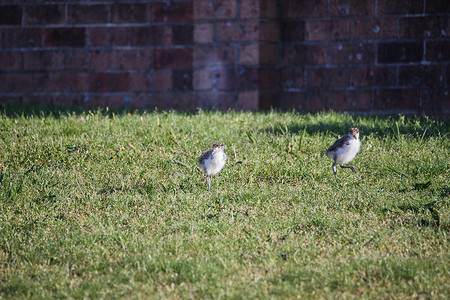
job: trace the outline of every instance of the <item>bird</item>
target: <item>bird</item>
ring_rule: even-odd
[[[345,166],[345,164],[353,160],[359,151],[361,146],[359,138],[359,128],[350,128],[349,134],[342,137],[335,141],[334,144],[329,147],[326,153],[328,157],[329,157],[334,161],[332,167],[335,177],[337,180],[336,164],[339,164],[341,168],[347,168],[351,169],[355,174],[356,172],[354,166]]]
[[[208,192],[210,192],[211,179],[209,178],[213,175],[218,174],[222,170],[225,165],[227,159],[227,155],[224,151],[224,145],[220,142],[216,142],[212,145],[212,149],[203,153],[199,159],[199,163],[203,171],[206,175],[206,179],[208,184]]]

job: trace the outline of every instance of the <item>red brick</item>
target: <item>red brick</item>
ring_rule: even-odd
[[[448,115],[450,112],[450,90],[445,88],[433,88],[431,89],[421,89],[420,102],[420,108],[421,112],[426,114],[441,115]]]
[[[328,98],[327,109],[338,111],[345,111],[366,112],[371,110],[372,94],[372,90],[348,90],[346,91],[333,91],[329,92]]]
[[[114,4],[111,8],[111,22],[119,24],[124,23],[146,23],[150,22],[150,8],[151,4],[139,3],[126,4],[120,3],[122,4]]]
[[[93,47],[102,46],[128,46],[128,28],[124,27],[88,27],[89,34],[87,35],[90,37],[89,42],[89,46],[95,46]]]
[[[109,9],[107,5],[102,4],[96,5],[92,5],[77,4],[73,5],[68,5],[67,10],[67,24],[90,24],[97,23],[95,24],[104,23],[108,23]]]
[[[278,45],[266,44],[261,45],[255,44],[250,44],[248,45],[244,45],[240,46],[239,51],[239,64],[253,65],[260,64],[264,65],[273,64],[279,64],[279,54],[280,50]]]
[[[21,70],[23,61],[22,54],[21,52],[0,52],[0,70],[5,71],[17,70]]]
[[[437,65],[421,65],[419,66],[399,66],[399,73],[398,77],[400,86],[411,87],[445,87],[445,69],[443,65],[435,66]]]
[[[130,83],[130,90],[134,92],[145,92],[164,91],[168,91],[172,90],[172,71],[167,71],[163,71],[145,72],[137,72],[129,73]]]
[[[229,22],[223,22],[217,23],[216,32],[216,37],[217,41],[221,42],[246,41],[255,41],[259,40],[259,22],[250,21],[248,22],[233,22],[227,21]]]
[[[93,56],[93,59],[90,59],[90,51],[82,49],[71,49],[64,51],[64,57],[63,68],[66,70],[86,70],[90,68],[94,69],[98,66],[101,61],[94,59],[99,56]]]
[[[111,54],[111,50],[93,50],[89,52],[88,58],[89,65],[85,67],[86,59],[86,54],[82,53],[85,51],[76,52],[72,52],[74,64],[71,66],[76,68],[82,66],[83,70],[87,68],[91,70],[98,71],[110,70]],[[79,64],[75,63],[79,60]],[[77,53],[74,56],[73,53]]]
[[[27,95],[23,97],[23,102],[27,104],[36,104],[53,106],[70,107],[78,106],[79,107],[85,104],[84,98],[85,100],[85,95],[72,95]]]
[[[301,20],[303,21],[291,21],[283,22],[281,23],[282,29],[282,40],[285,41],[301,41],[305,40],[305,21]],[[319,23],[322,24],[324,23]]]
[[[13,93],[42,92],[44,89],[44,85],[46,78],[46,74],[41,73],[13,74],[4,73],[0,75],[0,84],[2,84],[1,89],[3,93],[7,93],[11,92]]]
[[[450,32],[450,16],[434,16],[432,17],[411,17],[401,18],[399,21],[399,38],[414,38],[447,37]]]
[[[137,46],[153,46],[153,28],[148,26],[141,26],[137,27],[129,27],[127,28],[128,40],[128,45],[136,47]]]
[[[422,60],[423,54],[423,42],[387,42],[378,44],[378,63],[387,63],[410,62],[418,62]]]
[[[194,42],[197,43],[209,43],[213,42],[214,32],[214,25],[210,23],[196,23],[194,26]]]
[[[350,22],[347,20],[340,20],[328,21],[322,20],[320,21],[307,21],[305,25],[306,36],[306,40],[318,41],[325,40],[348,40],[350,37]]]
[[[377,18],[375,19],[364,19],[356,20],[352,21],[351,25],[352,39],[356,40],[361,39],[388,39],[397,37],[396,23],[396,19],[392,18]]]
[[[173,26],[172,27],[172,41],[173,45],[192,45],[193,43],[193,32],[194,28],[193,25],[175,25]]]
[[[163,110],[171,109],[180,110],[189,110],[196,106],[196,98],[194,94],[190,92],[186,93],[160,93],[153,95],[148,99],[149,101],[144,104],[146,107],[152,109],[156,107]]]
[[[376,87],[397,86],[397,68],[395,67],[379,66],[381,67],[373,66],[359,66],[354,69],[353,76],[353,86],[358,87]]]
[[[382,0],[378,0],[377,13],[379,15],[392,15],[415,14],[422,14],[424,6],[424,0],[404,0],[400,1]]]
[[[49,28],[45,28],[44,34],[45,46],[56,47],[61,47],[65,46],[74,47],[84,47],[86,42],[86,35],[85,28],[63,28],[65,27],[55,28],[51,27]]]
[[[274,68],[259,68],[258,71],[258,88],[261,89],[276,89],[278,88],[279,80],[278,70]]]
[[[193,89],[193,78],[192,69],[178,69],[172,71],[172,87],[174,91],[192,91]]]
[[[193,57],[193,50],[188,48],[182,49],[154,49],[154,60],[155,68],[159,69],[164,68],[187,68],[192,67]]]
[[[153,38],[153,44],[157,46],[169,46],[173,45],[173,41],[172,43],[173,38],[172,27],[170,26],[155,26],[152,28]]]
[[[221,110],[236,109],[236,101],[234,92],[196,92],[196,99],[197,107],[204,109],[215,110],[219,109]]]
[[[30,47],[40,47],[43,45],[42,36],[42,28],[4,28],[1,32],[2,38],[1,40],[3,48]]]
[[[252,110],[254,111],[258,109],[259,99],[259,92],[257,91],[250,91],[248,92],[240,92],[238,95],[237,109],[240,110]]]
[[[193,85],[194,90],[208,90],[212,89],[213,85],[213,75],[211,70],[195,70],[194,72]]]
[[[319,65],[327,63],[327,45],[285,45],[285,51],[284,55],[285,59],[285,63],[289,65]]]
[[[230,65],[234,64],[235,54],[234,56],[234,51],[233,47],[229,46],[197,46],[194,50],[194,66],[198,67],[199,66],[223,66]]]
[[[304,69],[302,68],[283,68],[281,72],[281,84],[282,88],[289,90],[290,89],[299,89],[304,87]]]
[[[323,17],[327,16],[327,12],[328,0],[303,1],[293,0],[284,0],[280,1],[281,9],[281,15],[288,19],[294,18],[317,17]]]
[[[65,6],[61,5],[38,5],[34,6],[24,6],[24,25],[36,25],[63,24],[65,20]]]
[[[7,5],[5,6],[1,6],[0,13],[0,25],[20,25],[22,22],[22,10],[20,6],[18,5]]]
[[[46,92],[83,92],[87,91],[86,77],[87,79],[86,73],[80,73],[58,72],[50,72],[49,75],[46,86]]]
[[[218,69],[213,71],[213,75],[215,79],[216,83],[216,88],[223,90],[234,90],[232,89],[245,90],[254,89],[258,88],[259,76],[257,68],[245,68],[241,67],[237,72],[233,69]]]
[[[271,18],[273,19],[278,18],[279,14],[278,8],[277,1],[269,0],[248,0],[240,2],[240,18],[243,19]]]
[[[112,50],[111,55],[111,62],[110,66],[111,70],[149,70],[151,67],[151,50],[133,50]]]
[[[88,86],[90,92],[111,92],[128,91],[129,82],[128,73],[90,73],[89,76],[89,88]]]
[[[295,109],[300,111],[304,111],[305,109],[304,108],[306,104],[306,94],[303,92],[287,92],[285,93],[281,93],[280,98],[279,104],[279,108],[282,110],[290,110]]]
[[[280,41],[280,31],[279,24],[276,22],[261,22],[260,24],[260,28],[259,41],[264,42],[276,42]]]
[[[261,44],[263,45],[259,45],[259,64],[264,65],[278,65],[280,62],[280,46],[276,44]]]
[[[426,2],[426,13],[431,14],[435,14],[450,13],[450,2],[447,0],[429,0],[424,2]]]
[[[339,67],[341,68],[321,68],[307,69],[307,87],[333,88],[340,87],[350,87],[350,79],[351,73],[349,68],[345,68]]]
[[[330,0],[330,15],[333,16],[375,16],[375,1],[371,1],[349,0]]]
[[[401,112],[407,110],[411,110],[416,111],[419,107],[419,99],[420,94],[418,89],[412,88],[414,89],[381,89],[375,91],[374,100],[374,110],[383,110],[388,112],[391,111]]]
[[[231,19],[236,17],[236,0],[195,0],[194,3],[194,20],[200,20]]]
[[[24,52],[24,70],[56,70],[61,69],[64,65],[64,53],[60,51],[48,50],[42,50],[38,51],[30,51]]]
[[[375,46],[372,44],[336,44],[331,46],[330,50],[331,52],[331,60],[332,64],[369,64],[375,62]]]
[[[250,65],[255,65],[259,63],[259,45],[257,44],[250,44],[248,45],[241,45],[239,48],[239,64]]]
[[[426,45],[426,60],[435,62],[438,61],[450,61],[450,41],[440,41],[436,42],[427,42]]]
[[[154,9],[154,22],[193,22],[193,2],[168,2],[166,3],[154,3],[153,7]]]

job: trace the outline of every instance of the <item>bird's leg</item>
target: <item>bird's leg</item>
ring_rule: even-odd
[[[210,194],[210,188],[211,180],[209,176],[206,177],[206,178],[208,185],[208,191]]]
[[[336,166],[335,167],[336,163],[333,163],[332,168],[336,179],[337,179]]]
[[[354,174],[355,172],[356,174],[356,171],[354,167],[352,166],[348,166],[340,165],[342,169],[343,168],[348,168],[352,170]]]

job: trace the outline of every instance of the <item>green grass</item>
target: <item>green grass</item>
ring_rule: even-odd
[[[450,121],[430,118],[354,116],[334,113],[303,114],[297,113],[199,112],[193,113],[161,112],[133,113],[104,111],[24,111],[4,110],[0,117],[0,298],[128,298],[132,299],[165,298],[219,299],[224,298],[447,298],[450,293],[449,255]],[[325,156],[325,149],[352,126],[358,127],[361,133],[362,149],[353,162],[358,174],[338,168],[338,180],[334,179],[330,159]],[[216,141],[224,142],[229,159],[223,171],[212,178],[212,193],[208,194],[205,178],[197,164],[197,158]]]

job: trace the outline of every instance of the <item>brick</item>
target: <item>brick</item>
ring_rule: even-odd
[[[427,42],[426,45],[426,60],[435,62],[440,61],[440,62],[445,61],[450,61],[450,41],[440,41],[436,42]]]
[[[24,25],[40,25],[59,24],[63,24],[65,20],[65,6],[61,5],[38,5],[34,6],[24,6]]]
[[[416,14],[422,14],[424,6],[424,0],[403,0],[399,1],[383,0],[378,0],[377,11],[377,15],[393,15]]]
[[[231,19],[236,17],[236,0],[195,0],[194,3],[194,20],[206,20],[227,19]]]
[[[116,4],[112,5],[111,10],[111,22],[116,24],[131,23],[150,23],[150,8],[151,4],[140,3],[136,3],[128,4],[122,3],[120,4]]]
[[[450,13],[450,2],[446,0],[431,0],[429,1],[425,1],[426,3],[426,13],[431,14],[435,14]]]
[[[151,50],[147,49],[143,50],[128,50],[111,50],[111,59],[110,70],[147,70],[151,68]]]
[[[39,51],[30,51],[24,52],[24,70],[58,70],[64,67],[64,53],[60,51],[48,50],[41,50]]]
[[[197,43],[211,43],[213,42],[214,34],[214,25],[210,23],[196,23],[194,26],[194,42]]]
[[[261,22],[260,24],[260,28],[259,41],[264,42],[279,42],[280,40],[280,31],[279,24],[276,22]]]
[[[110,47],[113,46],[128,46],[128,28],[124,27],[99,27],[88,27],[89,35],[88,33],[89,39],[89,46],[99,47],[104,46]]]
[[[374,66],[359,66],[354,69],[353,76],[353,86],[358,87],[378,87],[397,86],[397,67],[381,66],[380,67]]]
[[[11,70],[17,71],[22,69],[22,65],[23,61],[22,54],[21,52],[0,52],[0,70],[5,71],[13,71]]]
[[[93,24],[108,23],[109,11],[109,7],[103,4],[93,5],[76,4],[74,5],[68,5],[67,10],[67,24]]]
[[[302,68],[283,68],[281,71],[281,86],[282,88],[287,90],[292,89],[300,89],[304,87],[304,69]]]
[[[280,94],[279,106],[278,107],[282,110],[290,110],[295,109],[299,111],[304,111],[304,107],[306,103],[306,94],[303,92],[285,92]]]
[[[4,6],[1,6],[0,13],[0,25],[20,25],[22,22],[22,8],[18,5],[8,5]]]
[[[193,89],[196,90],[208,90],[212,89],[213,85],[213,75],[211,70],[195,70],[193,74]]]
[[[399,38],[414,38],[447,37],[450,32],[450,17],[435,16],[431,17],[411,17],[401,18],[399,21]]]
[[[327,46],[323,45],[286,45],[284,53],[285,63],[289,65],[319,65],[327,63]]]
[[[196,101],[197,107],[207,110],[221,110],[236,109],[236,101],[234,92],[196,92]]]
[[[258,108],[262,110],[270,110],[274,108],[279,108],[280,98],[280,96],[279,91],[259,91],[258,94],[259,92]]]
[[[305,40],[305,30],[306,24],[305,26],[305,21],[286,21],[288,22],[283,22],[281,23],[282,31],[282,36],[281,36],[283,41],[291,42],[292,41],[301,41]]]
[[[255,44],[250,44],[248,45],[241,45],[239,48],[239,64],[253,65],[260,64],[264,65],[273,64],[279,64],[279,54],[280,50],[278,45],[266,44],[261,45]]]
[[[79,106],[78,107],[85,105],[85,100],[84,102],[85,96],[83,95],[72,95],[25,95],[23,98],[23,103],[36,105],[36,104],[52,106],[69,107]]]
[[[194,28],[193,25],[174,25],[176,26],[172,26],[172,41],[173,45],[192,45],[193,43],[193,32]]]
[[[155,26],[152,28],[153,40],[153,45],[162,46],[169,46],[173,45],[173,36],[172,27],[170,26]]]
[[[372,44],[353,43],[351,44],[335,44],[330,47],[331,57],[331,64],[370,64],[375,62],[375,46]]]
[[[277,1],[269,0],[248,0],[240,2],[240,19],[247,19],[268,18],[275,19],[279,17],[279,11]]]
[[[192,69],[186,69],[182,70],[178,69],[179,70],[173,70],[172,73],[172,78],[173,90],[176,91],[192,91],[193,89],[193,78]]]
[[[232,89],[245,90],[254,89],[258,88],[259,77],[257,68],[247,68],[241,67],[237,72],[233,69],[218,69],[213,71],[213,77],[216,82],[216,87],[220,90],[234,90]]]
[[[128,87],[129,83],[128,73],[90,73],[88,81],[88,88],[90,92],[113,92],[128,91]]]
[[[350,37],[350,22],[347,20],[338,20],[328,21],[322,20],[320,21],[307,21],[305,25],[305,32],[306,40],[314,41],[333,40],[348,40]]]
[[[344,68],[321,68],[307,69],[307,87],[333,88],[340,87],[350,87],[350,79],[351,73],[349,68]]]
[[[276,44],[263,44],[259,45],[259,64],[264,65],[278,65],[280,62],[280,46]]]
[[[72,58],[74,64],[72,64],[72,68],[76,68],[81,66],[84,69],[88,69],[96,71],[106,70],[110,70],[110,64],[112,64],[111,51],[109,50],[93,50],[86,53],[83,51],[76,52],[72,51],[72,55],[76,53]],[[85,65],[88,60],[88,66]],[[77,64],[76,62],[80,62]]]
[[[151,74],[150,80],[150,84],[152,88],[152,91],[168,91],[172,89],[172,84],[173,86],[172,79],[172,72],[170,71],[153,71]]]
[[[410,110],[417,111],[419,108],[419,102],[420,94],[418,89],[413,88],[411,89],[380,89],[375,91],[374,98],[374,110],[383,110],[401,112]]]
[[[136,47],[149,46],[153,46],[153,29],[152,27],[144,26],[142,26],[137,27],[129,27],[127,28],[128,40],[128,45],[131,46]]]
[[[193,57],[193,50],[188,48],[181,49],[154,49],[154,60],[155,68],[159,69],[164,68],[187,68],[192,67]]]
[[[277,89],[278,87],[279,81],[279,77],[278,70],[274,68],[259,68],[258,71],[258,88],[261,89]]]
[[[197,46],[194,50],[194,66],[198,67],[199,66],[223,66],[230,65],[234,64],[235,55],[234,52],[234,48],[230,46]]]
[[[286,0],[280,1],[281,9],[281,14],[284,18],[289,19],[301,18],[310,17],[323,17],[327,16],[328,0],[303,1],[293,0]]]
[[[56,47],[62,47],[66,46],[71,47],[84,47],[86,43],[86,35],[85,28],[54,28],[45,28],[44,35],[45,46]]]
[[[378,44],[378,63],[387,63],[410,62],[418,62],[422,60],[423,54],[423,43],[417,42],[387,42]]]
[[[92,55],[93,59],[89,59],[91,58],[90,52],[84,49],[70,49],[64,51],[64,57],[63,66],[65,70],[86,70],[90,68],[95,70],[98,65],[99,67],[100,60],[95,60],[99,57],[93,54]]]
[[[87,85],[86,81],[87,77],[86,73],[81,73],[59,72],[50,72],[49,75],[46,86],[46,92],[83,92],[87,91]]]
[[[190,110],[194,107],[196,107],[196,98],[194,94],[190,92],[185,93],[161,93],[153,95],[149,99],[149,101],[144,105],[148,108],[153,108],[157,107],[159,109],[166,110],[170,109],[181,110]]]
[[[31,93],[42,92],[44,89],[44,85],[46,78],[46,74],[42,73],[12,74],[8,73],[4,73],[0,75],[0,84],[2,84],[1,89],[3,93],[26,93],[33,92]]]
[[[375,1],[371,1],[349,0],[330,0],[330,15],[333,16],[375,16]]]
[[[420,100],[420,109],[421,113],[437,115],[448,115],[450,112],[450,90],[445,88],[435,88],[427,89],[423,88],[425,89],[421,89]]]
[[[372,90],[347,90],[345,91],[332,91],[326,92],[328,97],[327,102],[327,108],[336,111],[345,111],[366,112],[371,110],[372,96]]]
[[[233,22],[227,21],[229,22],[223,22],[217,23],[216,32],[216,37],[217,41],[221,42],[254,41],[259,40],[259,22],[250,21],[248,22]]]
[[[168,70],[169,71],[163,70],[165,71],[143,72],[137,72],[129,73],[130,85],[130,91],[137,92],[163,92],[172,90],[172,71]]]
[[[259,92],[257,91],[250,91],[248,92],[240,92],[238,95],[237,109],[240,110],[252,110],[254,111],[258,109],[259,105]]]
[[[194,18],[193,17],[193,2],[177,2],[157,3],[159,2],[153,4],[154,14],[154,22],[193,22]]]
[[[259,63],[259,45],[257,44],[250,44],[248,45],[241,45],[239,48],[239,64],[250,65],[255,65]]]
[[[42,36],[42,28],[4,28],[1,32],[2,37],[1,42],[3,48],[30,47],[39,47],[43,45]]]
[[[398,77],[400,86],[411,87],[445,87],[445,69],[443,65],[435,66],[437,65],[421,65],[419,66],[399,66],[399,73]]]
[[[356,20],[352,21],[351,26],[351,33],[352,39],[356,40],[363,39],[389,39],[397,37],[396,19],[392,18],[377,18],[375,19],[366,19]]]

